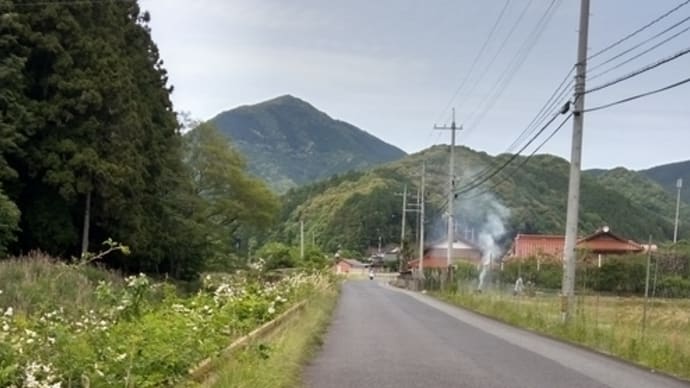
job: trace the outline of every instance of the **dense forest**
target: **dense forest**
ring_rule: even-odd
[[[405,184],[412,195],[407,199],[413,202],[419,188],[422,164],[426,162],[426,241],[442,240],[446,232],[444,213],[447,195],[448,146],[436,146],[398,161],[363,172],[353,172],[289,191],[284,197],[279,226],[273,237],[290,242],[298,241],[299,220],[304,220],[307,239],[313,238],[323,248],[329,250],[342,249],[362,253],[368,248],[377,246],[379,235],[384,245],[400,243],[402,215],[402,194]],[[463,190],[482,173],[502,164],[512,156],[507,154],[492,156],[460,146],[456,152],[456,189],[459,193],[455,202],[456,236],[470,238],[474,233],[490,232],[505,249],[515,233],[537,233],[564,234],[569,166],[565,159],[548,155],[537,155],[527,161],[521,156],[505,170],[473,190]],[[675,198],[656,183],[634,171],[617,169],[597,174],[583,174],[581,189],[580,232],[584,236],[607,224],[615,233],[644,242],[651,234],[655,241],[666,241],[672,239]],[[407,213],[405,240],[416,246],[417,213]],[[681,204],[681,225],[690,225],[689,205]],[[682,227],[680,237],[688,238],[690,230]]]
[[[106,258],[108,264],[129,272],[138,271],[165,274],[180,278],[192,277],[208,263],[232,266],[233,252],[247,242],[248,236],[272,223],[279,202],[261,181],[246,175],[244,158],[210,125],[205,123],[184,136],[169,97],[173,89],[148,26],[150,15],[141,10],[136,0],[84,2],[27,2],[0,0],[0,183],[0,254],[17,254],[37,249],[65,259],[103,250],[101,243],[109,238],[127,245],[132,255],[114,254]]]

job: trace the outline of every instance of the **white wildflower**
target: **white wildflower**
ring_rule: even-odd
[[[8,307],[4,313],[4,317],[5,316],[9,317],[13,315],[14,312],[12,307]]]
[[[2,330],[6,332],[9,331],[9,327],[10,328],[8,324],[6,323],[4,323],[2,327]]]
[[[275,313],[275,308],[272,306],[271,305],[268,309],[268,314],[272,314],[271,315]]]
[[[123,353],[119,355],[115,358],[115,361],[119,361],[118,362],[123,360],[127,357],[127,353]]]

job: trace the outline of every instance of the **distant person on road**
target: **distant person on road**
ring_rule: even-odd
[[[520,277],[519,276],[515,283],[514,290],[514,295],[521,295],[524,289],[523,281],[524,280]]]
[[[374,276],[374,272],[372,270],[371,272],[370,270],[369,275],[370,280],[373,280]]]

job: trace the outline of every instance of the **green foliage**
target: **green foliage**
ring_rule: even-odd
[[[67,265],[50,261],[46,258],[33,257],[29,259],[0,262],[0,278],[3,282],[0,301],[0,386],[46,385],[61,382],[63,386],[110,386],[119,385],[149,387],[174,385],[187,377],[188,371],[206,357],[213,357],[234,340],[272,319],[292,305],[317,291],[331,288],[333,280],[331,276],[297,273],[268,282],[260,279],[222,275],[205,277],[201,291],[188,296],[180,296],[170,284],[154,282],[143,274],[122,279],[113,274],[102,272],[96,277],[91,267]],[[93,283],[90,277],[107,279]],[[87,267],[92,272],[86,277]]]
[[[252,106],[244,106],[220,114],[211,120],[248,158],[250,172],[264,179],[277,191],[283,192],[290,188],[350,170],[366,168],[403,157],[404,152],[347,123],[333,119],[301,100],[291,96],[284,96]]]
[[[16,206],[3,192],[0,185],[0,258],[6,254],[8,246],[16,240],[16,233],[18,232],[20,215],[19,209]]]
[[[8,246],[15,253],[38,248],[59,257],[79,256],[91,241],[103,241],[110,237],[128,245],[132,254],[128,256],[121,251],[104,258],[104,263],[129,272],[165,273],[177,278],[192,279],[204,268],[204,258],[217,264],[231,257],[236,238],[246,240],[271,222],[278,205],[265,185],[244,173],[244,161],[210,126],[206,125],[183,139],[170,98],[171,88],[157,48],[151,38],[148,13],[141,11],[136,0],[77,3],[50,2],[42,6],[20,6],[11,1],[0,1],[0,83],[0,185],[0,256]]]
[[[6,191],[22,212],[21,230],[18,249],[27,250],[37,247],[58,255],[76,255],[79,251],[79,235],[87,232],[83,221],[86,213],[91,222],[90,235],[99,242],[110,236],[131,246],[134,253],[131,261],[119,265],[133,270],[157,268],[168,272],[179,264],[162,258],[168,250],[174,252],[177,247],[158,244],[161,231],[176,232],[178,228],[164,223],[181,209],[166,200],[178,194],[182,172],[179,150],[178,124],[170,100],[166,74],[147,25],[150,16],[141,12],[135,1],[79,4],[51,3],[41,7],[14,7],[12,2],[2,2],[2,6],[3,53],[12,53],[2,65],[12,70],[0,72],[11,80],[3,92],[7,97],[0,121],[1,131],[12,133],[12,143],[0,148],[8,173],[3,175]],[[91,206],[86,206],[86,197],[92,197]],[[191,236],[192,232],[185,230],[180,236]]]
[[[211,247],[210,254],[216,257],[227,257],[235,248],[235,240],[242,238],[242,227],[260,229],[267,227],[273,222],[278,209],[278,201],[263,182],[248,175],[245,170],[245,163],[242,157],[217,130],[212,123],[203,123],[184,136],[184,161],[190,172],[195,193],[200,199],[199,215],[204,221],[204,229],[207,240]]]
[[[219,363],[218,377],[212,386],[217,387],[250,387],[254,388],[293,387],[300,386],[300,378],[303,366],[318,348],[327,329],[332,312],[336,306],[337,292],[329,289],[318,293],[307,304],[303,313],[288,322],[259,345],[249,347],[237,355]]]
[[[265,270],[271,270],[281,268],[292,268],[296,266],[298,258],[293,257],[294,255],[294,249],[285,244],[274,242],[265,245],[257,251],[256,255],[265,260]]]
[[[363,254],[365,249],[376,245],[378,236],[382,236],[384,244],[399,244],[401,219],[401,197],[396,195],[407,185],[409,194],[417,192],[422,161],[426,162],[427,208],[426,241],[443,238],[445,231],[443,211],[446,201],[448,146],[436,146],[422,152],[366,172],[351,173],[289,191],[282,198],[281,225],[272,235],[277,240],[293,243],[298,239],[298,220],[305,219],[306,235],[315,234],[319,246],[331,253],[340,249],[350,249]],[[516,233],[563,234],[565,227],[566,204],[569,167],[565,160],[551,155],[537,155],[519,170],[508,168],[477,189],[461,193],[455,201],[459,229],[472,228],[479,231],[485,226],[487,215],[502,207],[506,208],[505,226],[507,231],[500,243],[505,250]],[[584,236],[607,224],[617,234],[639,241],[645,241],[651,233],[656,241],[670,239],[673,232],[674,199],[653,182],[638,173],[620,169],[582,175],[580,230]],[[484,169],[496,166],[508,159],[510,155],[492,156],[463,147],[458,147],[456,164],[462,166],[456,185],[459,189],[466,186]],[[408,243],[417,240],[414,213],[408,213],[405,238]],[[556,274],[540,280],[550,285],[556,284]],[[681,222],[690,224],[690,212],[685,211]],[[681,232],[683,237],[689,229]]]
[[[324,253],[317,247],[313,245],[305,245],[304,258],[300,258],[300,251],[299,247],[292,247],[283,243],[273,242],[265,245],[257,251],[257,256],[264,261],[264,270],[268,271],[276,269],[288,268],[321,269],[325,268],[329,261]]]

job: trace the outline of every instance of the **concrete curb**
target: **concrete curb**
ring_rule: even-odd
[[[255,329],[246,335],[239,338],[234,341],[227,347],[220,351],[218,355],[206,358],[189,370],[189,380],[201,383],[204,382],[211,371],[213,362],[229,355],[248,345],[252,341],[267,335],[277,328],[298,311],[302,310],[306,306],[307,300],[302,300],[288,309],[272,320]]]

